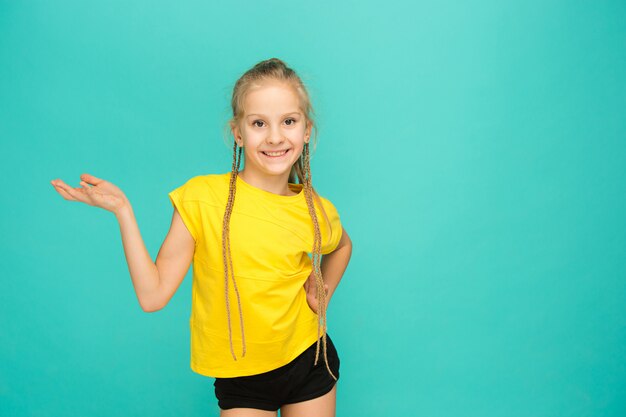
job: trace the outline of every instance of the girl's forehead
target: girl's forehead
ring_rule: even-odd
[[[248,99],[251,96],[287,96],[285,97],[293,96],[297,97],[297,93],[294,87],[286,82],[275,80],[269,80],[265,81],[262,81],[251,86],[250,87],[246,95]]]
[[[296,112],[301,111],[301,106],[300,97],[294,89],[284,83],[279,83],[276,82],[263,84],[251,89],[246,96],[244,102],[244,115],[253,114],[279,113]]]

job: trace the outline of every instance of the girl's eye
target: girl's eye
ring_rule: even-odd
[[[292,123],[287,123],[288,126],[290,126],[294,125],[297,121],[297,120],[293,118],[290,118],[286,119],[286,122],[290,122]],[[264,122],[261,120],[256,120],[251,124],[256,127],[262,127],[262,125],[257,124],[259,123],[263,124]]]

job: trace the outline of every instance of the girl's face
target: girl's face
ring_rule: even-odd
[[[305,143],[308,143],[311,131],[311,125],[307,123],[306,119],[300,107],[300,101],[298,95],[291,87],[283,82],[273,81],[265,81],[248,93],[244,103],[244,114],[240,124],[232,127],[233,135],[239,146],[243,146],[244,154],[244,168],[248,177],[253,175],[259,178],[274,176],[284,177],[286,183],[293,164],[299,159]]]

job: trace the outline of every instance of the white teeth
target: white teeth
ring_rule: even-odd
[[[265,154],[269,156],[280,156],[286,153],[287,151],[286,149],[285,151],[279,152],[262,152]]]

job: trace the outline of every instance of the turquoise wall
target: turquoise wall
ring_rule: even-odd
[[[166,194],[194,175],[230,171],[231,149],[223,137],[234,80],[258,61],[277,56],[297,70],[310,88],[319,123],[319,143],[312,160],[313,184],[335,204],[354,245],[351,262],[328,310],[329,329],[342,360],[337,403],[337,416],[501,417],[506,416],[624,416],[626,407],[626,4],[618,1],[317,1],[313,2],[17,1],[0,1],[0,116],[2,204],[0,319],[0,415],[4,416],[218,416],[212,381],[189,369],[189,328],[191,271],[166,309],[148,315],[140,309],[132,286],[115,217],[102,209],[63,200],[49,183],[58,177],[77,188],[80,174],[87,172],[117,184],[131,200],[146,247],[154,259],[169,227],[173,210]]]

